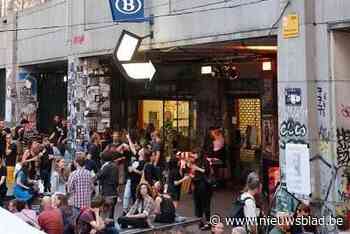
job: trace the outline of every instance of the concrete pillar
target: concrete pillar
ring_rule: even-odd
[[[310,148],[311,182],[312,191],[311,198],[298,196],[311,201],[313,215],[320,217],[322,216],[328,218],[335,215],[334,196],[335,187],[334,186],[334,142],[331,137],[335,135],[332,121],[333,112],[331,103],[333,102],[329,67],[329,38],[326,25],[321,24],[317,25],[313,24],[316,20],[315,12],[317,0],[296,0],[298,1],[291,1],[285,15],[296,12],[299,16],[300,32],[297,38],[284,39],[281,26],[278,36],[278,94],[279,100],[278,105],[280,148],[280,156],[281,176],[282,182],[285,182],[285,145],[288,143],[297,143],[308,144]],[[300,94],[301,98],[301,103],[297,105],[290,105],[286,103],[286,97],[288,93]],[[285,207],[281,206],[280,209],[292,209],[294,204],[291,199],[282,196],[278,198],[279,202],[285,204]],[[320,233],[338,233],[334,226],[326,225],[324,226],[318,226]],[[281,0],[281,10],[288,1]]]
[[[106,127],[110,127],[111,114],[110,107],[110,75],[105,74],[106,70],[100,66],[97,59],[81,59],[73,56],[69,57],[67,94],[68,110],[68,118],[69,130],[68,134],[70,158],[77,151],[86,150],[87,141],[89,140],[89,132],[92,130],[102,132]]]
[[[17,104],[16,106],[17,97],[16,82],[16,78],[18,73],[17,60],[16,54],[17,32],[15,31],[10,31],[6,32],[6,53],[7,57],[6,66],[6,89],[5,116],[5,120],[7,124],[11,126],[15,125],[16,121],[17,121],[16,116],[16,112]],[[12,13],[7,16],[7,29],[10,30],[17,29],[17,24],[16,13]]]

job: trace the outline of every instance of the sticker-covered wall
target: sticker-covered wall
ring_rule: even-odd
[[[69,62],[68,89],[67,93],[68,111],[68,122],[70,126],[68,134],[69,141],[68,146],[70,154],[69,157],[73,157],[74,153],[86,149],[90,134],[93,131],[103,132],[106,128],[110,127],[111,110],[110,105],[110,83],[111,79],[106,68],[100,65],[98,59],[81,59],[70,57]]]

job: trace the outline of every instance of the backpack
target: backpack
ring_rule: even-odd
[[[232,226],[235,227],[239,226],[243,226],[242,223],[239,223],[239,220],[243,220],[245,218],[244,211],[245,202],[250,199],[253,200],[251,197],[246,197],[245,199],[241,199],[240,196],[233,202],[233,203],[229,216],[230,217],[231,217],[233,221]]]

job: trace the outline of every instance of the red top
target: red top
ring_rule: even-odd
[[[46,210],[41,213],[38,218],[38,222],[40,226],[46,233],[51,234],[63,234],[64,228],[63,219],[61,211],[59,209],[55,209],[51,208],[53,209]]]

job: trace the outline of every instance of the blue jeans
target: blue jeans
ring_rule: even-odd
[[[127,180],[125,187],[123,198],[123,208],[124,210],[128,209],[130,203],[131,195],[131,181],[132,180],[128,179]]]

